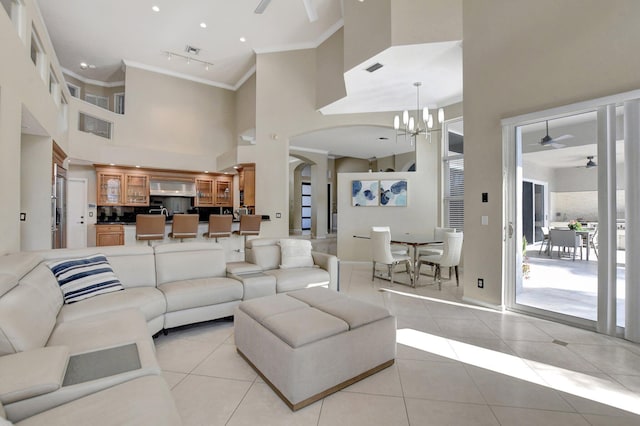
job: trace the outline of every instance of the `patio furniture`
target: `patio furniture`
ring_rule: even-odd
[[[539,253],[539,254],[542,253],[543,249],[546,243],[546,245],[545,254],[549,249],[549,228],[547,227],[541,226],[540,229],[543,234],[543,239],[540,246]]]
[[[582,237],[578,235],[576,230],[566,229],[551,229],[549,232],[549,257],[552,257],[553,249],[554,246],[558,247],[558,257],[561,258],[561,248],[563,249],[572,248],[572,255],[573,261],[575,261],[576,251],[580,248],[580,259],[582,259]]]

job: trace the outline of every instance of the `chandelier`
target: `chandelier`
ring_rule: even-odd
[[[408,138],[412,146],[415,142],[419,134],[424,134],[426,139],[430,141],[432,127],[433,129],[434,119],[427,106],[422,109],[422,115],[420,118],[420,101],[419,92],[422,82],[414,82],[417,92],[417,96],[415,116],[411,115],[408,110],[404,110],[402,114],[402,128],[400,121],[400,115],[395,115],[393,124],[396,131],[396,143],[399,136],[403,136],[406,142]],[[444,122],[444,108],[439,108],[437,112],[437,118],[439,123]],[[421,124],[425,126],[421,128]]]

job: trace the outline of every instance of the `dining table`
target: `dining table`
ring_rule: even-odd
[[[578,235],[582,237],[585,241],[586,249],[586,260],[588,261],[589,260],[590,250],[595,233],[597,228],[584,228],[580,229],[576,229],[576,235]]]
[[[412,248],[412,265],[414,272],[416,269],[418,258],[419,248],[425,246],[443,246],[443,241],[434,239],[433,234],[431,233],[393,233],[392,231],[391,236],[390,243],[404,245]],[[410,278],[412,287],[416,287],[417,277],[415,273]],[[369,239],[371,238],[367,235],[354,235],[354,238]]]

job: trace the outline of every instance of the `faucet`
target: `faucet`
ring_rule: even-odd
[[[166,218],[167,216],[168,218],[168,212],[167,208],[163,207],[161,207],[160,212],[160,214],[164,214]]]

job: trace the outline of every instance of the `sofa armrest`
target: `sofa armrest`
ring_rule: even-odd
[[[329,273],[330,277],[330,282],[328,288],[338,291],[339,289],[339,267],[338,258],[333,255],[325,253],[312,251],[312,255],[315,265],[325,270]]]
[[[0,400],[4,405],[56,391],[62,386],[69,359],[69,350],[67,346],[50,346],[17,353],[0,357]]]

